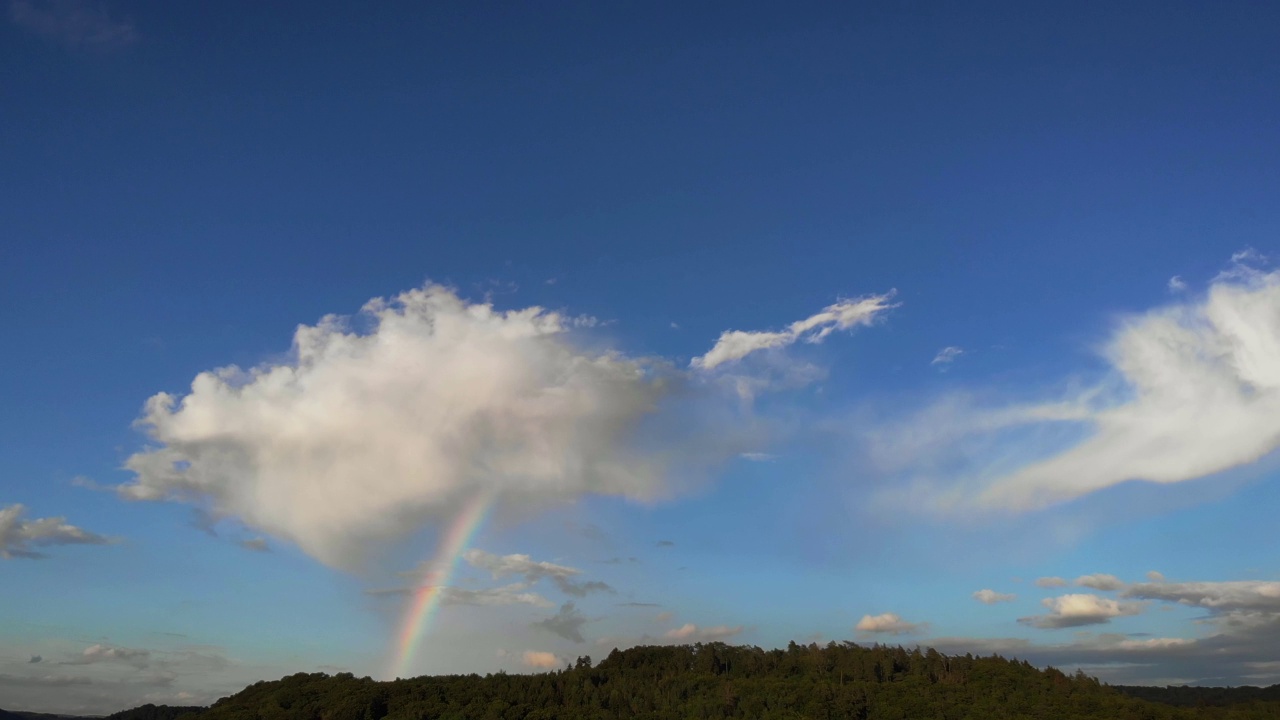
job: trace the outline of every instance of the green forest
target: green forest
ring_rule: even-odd
[[[869,720],[975,720],[1028,717],[1042,720],[1220,718],[1280,718],[1280,688],[1192,688],[1112,687],[1082,673],[1068,674],[1052,668],[1040,670],[1023,661],[1000,657],[948,656],[932,650],[836,643],[772,650],[716,643],[687,646],[648,646],[614,651],[596,665],[586,656],[561,670],[547,673],[434,676],[380,682],[347,674],[297,674],[274,681],[257,683],[204,709],[147,705],[112,715],[108,720],[609,720],[622,717],[649,720],[720,718],[785,719],[859,718]]]

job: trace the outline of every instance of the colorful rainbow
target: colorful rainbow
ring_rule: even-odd
[[[398,634],[397,651],[388,675],[392,678],[404,676],[440,604],[443,594],[453,574],[461,555],[483,523],[493,505],[494,494],[481,491],[467,504],[444,533],[436,553],[420,582],[415,588],[413,597]]]

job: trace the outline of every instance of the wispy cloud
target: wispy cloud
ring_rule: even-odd
[[[706,627],[700,627],[691,623],[687,623],[682,626],[665,632],[663,636],[665,639],[678,641],[683,643],[694,642],[711,642],[724,641],[740,634],[744,630],[743,626],[729,626],[725,625]]]
[[[544,561],[534,561],[530,556],[523,554],[513,554],[500,556],[478,549],[470,549],[464,553],[463,558],[472,566],[488,571],[494,579],[512,575],[522,576],[529,583],[535,583],[543,579],[550,579],[562,593],[576,597],[583,597],[594,592],[615,592],[613,588],[606,583],[598,581],[584,581],[575,579],[582,574],[581,570]]]
[[[811,343],[820,343],[833,331],[871,325],[881,318],[886,312],[900,304],[890,302],[895,293],[891,291],[881,295],[872,295],[840,301],[807,318],[792,323],[780,331],[724,331],[708,353],[692,359],[691,367],[710,370],[724,364],[738,361],[755,352],[786,347],[800,341]]]
[[[1120,319],[1101,353],[1113,372],[1102,382],[1051,402],[981,407],[950,397],[894,429],[869,434],[878,457],[907,476],[901,500],[941,511],[1038,509],[1132,480],[1173,483],[1204,477],[1254,462],[1280,447],[1280,273],[1265,273],[1248,264],[1257,253],[1243,253],[1204,295]],[[947,466],[942,458],[965,457],[965,467]]]
[[[570,601],[563,604],[555,615],[533,623],[534,627],[546,630],[558,636],[576,643],[584,643],[585,639],[581,630],[588,620],[581,612],[577,610],[574,603]]]
[[[85,0],[9,0],[9,17],[12,22],[25,30],[72,48],[107,49],[122,47],[134,43],[140,35],[131,21],[113,18],[102,3]]]
[[[965,353],[964,349],[958,346],[947,346],[940,350],[931,361],[931,365],[948,365],[954,362],[958,358]]]
[[[0,558],[5,559],[19,558],[40,559],[47,556],[33,548],[48,546],[79,544],[101,545],[113,543],[114,539],[93,533],[67,523],[64,517],[53,517],[28,520],[23,519],[26,509],[22,504],[15,504],[0,508]]]

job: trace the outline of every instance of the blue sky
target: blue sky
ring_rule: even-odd
[[[845,8],[824,4],[458,4],[222,3],[209,9],[128,2],[8,0],[0,30],[0,249],[0,579],[0,652],[0,695],[7,709],[102,713],[145,702],[205,703],[259,679],[319,669],[385,677],[405,611],[444,530],[477,492],[499,498],[460,562],[410,672],[528,671],[639,642],[885,642],[1017,655],[1125,682],[1267,684],[1280,681],[1280,572],[1274,558],[1280,404],[1279,65],[1272,3],[1077,3],[1052,10],[1013,2]]]

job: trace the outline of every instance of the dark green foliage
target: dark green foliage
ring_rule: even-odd
[[[1280,703],[1280,684],[1261,688],[1252,686],[1234,687],[1203,687],[1181,686],[1152,687],[1144,686],[1113,686],[1119,691],[1129,696],[1182,707],[1219,707],[1234,706],[1258,703]]]
[[[1026,663],[1001,657],[945,656],[933,650],[857,646],[851,643],[802,646],[792,643],[786,650],[770,650],[714,644],[674,647],[640,647],[613,652],[596,666],[585,656],[562,671],[533,675],[505,674],[427,677],[381,682],[351,675],[299,674],[271,682],[260,682],[198,714],[162,714],[173,709],[141,708],[111,717],[116,720],[565,720],[748,718],[754,719],[963,720],[1094,720],[1099,719],[1170,720],[1195,718],[1280,719],[1280,705],[1242,694],[1246,704],[1181,707],[1131,696],[1080,673],[1069,675],[1055,669],[1039,670]]]
[[[198,706],[174,706],[146,704],[136,708],[115,713],[107,717],[106,720],[173,720],[184,715],[195,715],[203,712],[206,708]]]

